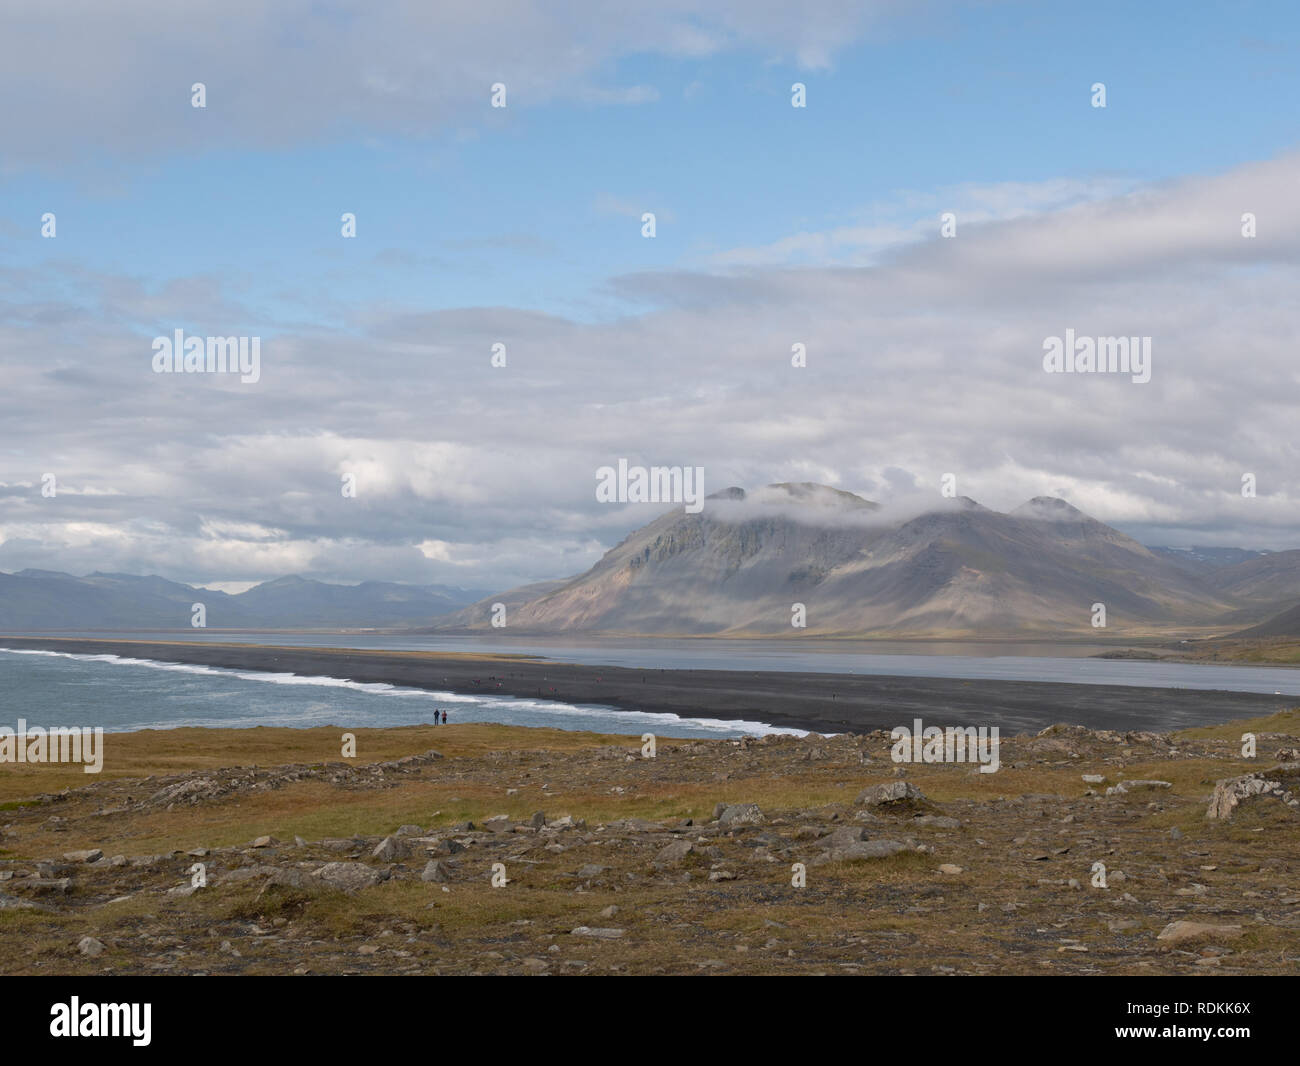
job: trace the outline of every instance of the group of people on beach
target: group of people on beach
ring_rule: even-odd
[[[433,718],[433,725],[439,725],[439,712],[436,708]],[[441,711],[441,724],[447,724],[447,711]]]

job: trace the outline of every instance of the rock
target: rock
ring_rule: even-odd
[[[764,817],[759,807],[752,803],[726,806],[718,819],[721,825],[730,826],[757,825],[764,823]]]
[[[605,918],[614,918],[620,911],[620,907],[617,905],[611,905],[601,910],[600,917]]]
[[[11,909],[32,909],[47,910],[50,908],[44,908],[25,900],[10,896],[0,894],[0,911]]]
[[[540,810],[533,813],[528,824],[535,829],[542,829],[546,824],[546,815]]]
[[[1160,780],[1130,780],[1123,783],[1128,791],[1147,790],[1163,790],[1172,788],[1172,783]]]
[[[1206,817],[1211,820],[1231,820],[1236,809],[1243,800],[1259,796],[1275,797],[1293,808],[1300,805],[1300,800],[1289,792],[1282,780],[1283,774],[1276,773],[1279,768],[1267,771],[1260,771],[1217,782],[1208,807]],[[1292,770],[1285,776],[1290,777],[1296,771]]]
[[[1156,939],[1174,943],[1203,938],[1215,938],[1219,939],[1240,937],[1245,932],[1241,925],[1216,925],[1180,920],[1169,923]]]
[[[1289,762],[1300,761],[1300,748],[1284,748],[1278,750],[1275,757],[1280,762]]]
[[[257,837],[250,845],[254,848],[263,848],[276,845],[280,842],[271,835]]]
[[[857,796],[855,803],[861,806],[877,806],[905,802],[925,802],[926,798],[920,789],[909,781],[895,781],[868,787]]]
[[[207,778],[197,778],[178,782],[164,788],[152,796],[147,803],[152,806],[167,806],[175,803],[196,804],[221,795],[222,789],[216,782]]]
[[[654,860],[654,865],[658,867],[670,867],[679,865],[694,851],[694,846],[690,841],[678,840],[669,844],[658,853]]]
[[[607,868],[602,865],[589,863],[582,866],[577,872],[577,876],[581,879],[590,879],[598,876],[604,872]]]
[[[845,826],[837,828],[819,841],[820,845],[832,851],[846,847],[866,839],[866,831],[859,825]]]
[[[166,895],[170,897],[185,898],[192,896],[197,890],[193,884],[187,884],[176,886],[167,890]]]
[[[514,828],[514,822],[505,814],[486,819],[483,823],[483,827],[491,832],[500,834],[513,832]]]
[[[909,850],[908,845],[895,841],[883,840],[857,842],[824,853],[812,862],[816,865],[829,862],[855,861],[888,857],[901,852]]]
[[[951,875],[957,875],[963,873],[963,868],[957,865],[949,863],[939,865],[939,872]]]
[[[351,893],[376,885],[387,878],[387,871],[381,871],[359,862],[333,862],[325,865],[315,872],[315,877],[326,885]]]
[[[88,935],[82,937],[78,943],[78,950],[81,955],[91,957],[97,957],[105,951],[105,945],[97,939]]]
[[[421,836],[424,832],[421,826],[410,824],[404,824],[399,826],[394,835],[399,837],[414,836]]]
[[[720,802],[715,805],[713,813],[713,820],[715,821],[719,820],[727,808],[727,804]]]
[[[444,863],[436,860],[430,860],[425,867],[421,875],[421,880],[425,882],[435,882],[442,883],[450,880],[448,869]]]
[[[255,864],[237,868],[224,875],[221,879],[221,884],[237,883],[263,877],[267,878],[267,883],[288,887],[301,888],[309,883],[309,875],[294,867],[280,867],[262,864]]]
[[[603,939],[618,939],[624,935],[625,930],[620,928],[605,928],[581,926],[571,930],[571,935],[590,938]]]
[[[1082,779],[1085,783],[1094,784],[1101,784],[1105,779],[1104,775],[1094,774],[1082,774]]]
[[[72,885],[71,879],[66,878],[36,879],[28,879],[23,885],[35,894],[42,895],[50,894],[59,895],[67,895]]]
[[[294,839],[294,843],[296,847],[303,847],[307,846],[307,841],[300,836],[295,835]]]
[[[946,816],[922,815],[912,819],[911,824],[915,826],[926,826],[947,829],[957,829],[961,827],[961,823],[958,819]]]
[[[384,862],[395,862],[404,857],[407,850],[406,845],[397,836],[390,836],[385,838],[375,847],[371,856]]]
[[[97,849],[76,850],[63,853],[63,858],[66,862],[77,863],[90,863],[99,860],[103,854],[101,850]]]

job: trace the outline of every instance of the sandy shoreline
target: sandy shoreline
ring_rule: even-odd
[[[575,704],[599,704],[622,710],[769,723],[774,726],[829,732],[863,732],[924,719],[927,724],[996,725],[1006,734],[1033,731],[1060,721],[1100,729],[1166,730],[1269,715],[1297,704],[1295,697],[1233,692],[1013,681],[712,670],[648,670],[454,654],[83,639],[4,637],[0,646],[81,654],[105,654],[252,671],[285,672],[470,694],[552,699]]]

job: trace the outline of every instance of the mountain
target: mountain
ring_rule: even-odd
[[[414,586],[372,581],[350,586],[324,583],[292,575],[258,585],[233,598],[239,608],[265,625],[368,626],[421,622],[463,606],[479,597],[480,593],[439,586]]]
[[[1214,572],[1206,580],[1207,585],[1221,594],[1246,603],[1268,607],[1276,612],[1300,600],[1300,549],[1269,553]]]
[[[421,623],[479,599],[482,592],[441,586],[413,586],[369,581],[355,586],[333,585],[293,576],[270,581],[236,595],[188,586],[153,576],[96,573],[83,577],[45,570],[26,570],[13,574],[0,573],[0,632],[66,629],[189,629],[193,603],[204,603],[208,628],[378,627]]]
[[[1130,538],[1054,498],[1038,497],[1007,515],[962,498],[915,517],[892,517],[870,500],[825,486],[787,483],[747,493],[737,487],[712,495],[701,513],[667,512],[627,537],[585,573],[533,596],[515,589],[436,622],[438,628],[487,628],[492,600],[508,603],[507,624],[513,632],[599,632],[637,634],[790,634],[793,604],[805,604],[808,632],[829,635],[996,635],[1091,631],[1092,604],[1105,603],[1111,630],[1213,621],[1237,605]]]
[[[1260,624],[1230,635],[1232,639],[1243,638],[1300,637],[1300,603],[1288,609]]]
[[[1190,574],[1202,577],[1232,565],[1258,558],[1269,553],[1262,551],[1237,548],[1197,547],[1185,548],[1163,547],[1149,547],[1150,551]]]

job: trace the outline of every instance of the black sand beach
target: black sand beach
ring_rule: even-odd
[[[1005,735],[1034,731],[1058,722],[1100,729],[1165,731],[1274,714],[1300,702],[1294,697],[1232,692],[1055,683],[833,674],[703,670],[648,670],[561,663],[522,658],[339,649],[75,639],[0,637],[0,646],[89,654],[100,654],[255,671],[288,672],[459,693],[548,699],[691,717],[752,721],[828,733],[887,729],[922,718],[927,725],[998,726]]]

